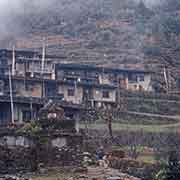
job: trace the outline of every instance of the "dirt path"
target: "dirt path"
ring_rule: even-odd
[[[154,118],[152,117],[159,118],[157,117],[161,118],[165,118],[172,119],[180,121],[180,116],[176,115],[178,116],[163,115],[151,113],[145,113],[139,112],[127,111],[128,114],[137,115],[141,115],[150,117]]]

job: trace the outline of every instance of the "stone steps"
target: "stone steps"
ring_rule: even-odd
[[[105,180],[110,177],[118,177],[123,180],[139,180],[141,179],[130,176],[126,174],[120,173],[119,170],[114,169],[110,168],[96,167],[88,167],[88,171],[87,176],[91,178],[91,179],[96,178],[98,180]]]

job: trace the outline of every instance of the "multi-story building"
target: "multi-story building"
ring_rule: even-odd
[[[65,81],[73,81],[89,83],[93,84],[106,85],[110,85],[117,86],[118,88],[136,91],[152,91],[151,77],[152,73],[153,72],[143,70],[125,69],[105,68],[91,65],[71,64],[57,64],[56,67],[56,79],[62,80]]]
[[[31,77],[49,79],[55,79],[55,68],[53,60],[54,59],[50,57],[52,56],[46,56],[44,57],[44,61],[43,63],[43,57],[40,53],[31,51],[15,51],[3,49],[4,50],[0,50],[0,60],[1,72],[7,75],[9,73],[8,68],[11,70],[12,74],[16,76],[27,77]],[[14,68],[12,71],[12,67],[14,66]]]
[[[32,119],[36,119],[40,108],[50,99],[58,101],[62,104],[66,103],[65,112],[69,117],[78,116],[75,112],[79,112],[84,107],[97,107],[112,106],[116,105],[117,97],[117,89],[124,89],[136,91],[152,91],[151,80],[151,72],[141,70],[119,69],[107,68],[90,65],[70,64],[63,64],[57,63],[57,57],[45,55],[44,56],[36,52],[28,51],[20,51],[0,50],[0,123],[8,122],[9,121],[12,108],[12,100],[9,95],[11,95],[13,99],[14,109],[14,120],[20,123]]]
[[[116,87],[112,85],[107,85],[91,83],[79,82],[74,82],[60,81],[62,82],[58,83],[58,93],[61,94],[62,94],[64,100],[75,104],[81,104],[92,107],[98,107],[115,104],[116,100]]]
[[[13,119],[14,123],[19,124],[21,124],[32,121],[37,120],[39,116],[39,112],[42,107],[47,103],[48,103],[48,99],[44,98],[36,98],[22,97],[18,97],[14,96],[13,99]],[[0,125],[4,125],[11,124],[12,122],[12,115],[11,100],[9,96],[3,95],[4,96],[0,96]],[[74,104],[70,104],[63,101],[62,100],[54,99],[54,102],[56,102],[61,105],[62,108],[64,109],[66,117],[68,117],[74,120],[79,120],[80,115],[82,112],[82,110],[84,110],[82,106]]]

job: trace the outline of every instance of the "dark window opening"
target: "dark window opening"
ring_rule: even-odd
[[[28,63],[30,62],[26,63],[26,69],[29,70],[30,68],[30,64]]]
[[[0,93],[2,94],[4,91],[4,82],[2,81],[0,81]]]
[[[75,90],[73,89],[68,89],[68,96],[74,96],[75,94]]]
[[[139,77],[139,81],[144,81],[145,79],[144,75],[140,75]]]
[[[110,94],[109,91],[103,91],[103,98],[110,98]]]
[[[85,89],[83,95],[84,99],[87,100],[93,99],[93,93],[92,89]]]
[[[128,76],[128,80],[131,82],[137,82],[138,80],[137,75],[133,74],[129,74]]]
[[[180,79],[177,80],[177,85],[180,90]]]
[[[22,114],[23,118],[23,122],[29,122],[31,119],[31,112],[29,111],[23,111]]]
[[[34,84],[30,84],[26,83],[25,86],[25,90],[28,91],[33,91],[34,89],[35,84],[34,86]]]
[[[56,96],[56,87],[52,86],[48,86],[45,88],[45,92],[47,97],[51,97]]]
[[[0,112],[0,124],[6,124],[7,122],[6,121],[7,117],[7,113],[5,111],[1,111],[3,112]]]

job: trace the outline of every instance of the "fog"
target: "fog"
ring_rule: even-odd
[[[21,33],[25,31],[20,21],[25,16],[29,17],[28,15],[33,13],[35,17],[38,13],[45,12],[49,13],[49,11],[54,12],[52,11],[57,11],[59,15],[59,16],[63,17],[63,19],[69,18],[70,19],[75,17],[78,18],[78,14],[82,12],[86,12],[86,8],[89,12],[90,9],[97,8],[98,6],[98,11],[102,4],[113,2],[109,0],[74,0],[76,1],[70,0],[18,0],[0,0],[0,39],[7,36],[15,35]],[[162,0],[144,0],[147,6],[152,6],[157,3],[161,1]],[[137,2],[141,0],[131,0]]]

